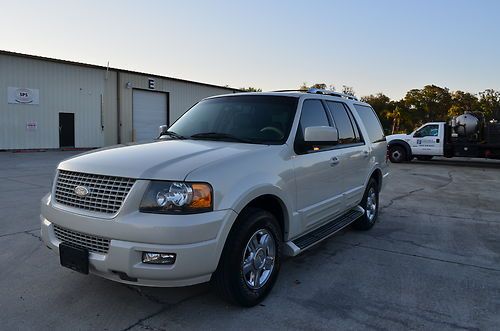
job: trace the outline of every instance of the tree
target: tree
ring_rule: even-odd
[[[451,95],[448,88],[444,88],[434,85],[427,85],[422,89],[413,89],[408,91],[404,99],[406,105],[409,109],[416,125],[426,122],[435,121],[442,121],[446,120],[451,104]]]
[[[458,116],[459,115],[466,111],[476,111],[480,109],[478,99],[475,95],[467,92],[459,91],[455,91],[451,93],[451,101],[452,105],[448,111],[448,117]]]
[[[327,84],[323,83],[317,83],[310,86],[308,86],[307,82],[303,82],[301,86],[299,88],[300,91],[306,91],[310,89],[311,88],[321,89],[326,90],[327,88]],[[334,85],[329,85],[328,88],[333,91],[335,90],[335,89]]]
[[[355,93],[353,87],[348,86],[344,85],[342,85],[342,93],[352,96],[355,96]]]
[[[239,89],[244,92],[262,92],[262,89],[260,88],[251,87],[247,87],[247,88],[244,87]]]
[[[484,113],[486,119],[489,120],[493,119],[500,120],[500,92],[492,89],[487,89],[484,91],[479,93],[479,106],[480,110]]]

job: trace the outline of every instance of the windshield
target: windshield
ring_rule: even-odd
[[[285,96],[244,95],[242,96],[235,96],[221,97],[204,100],[194,106],[180,118],[170,127],[169,131],[188,139],[222,140],[264,144],[283,144],[288,137],[294,118],[297,106],[298,98]]]

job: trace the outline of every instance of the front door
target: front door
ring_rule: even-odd
[[[75,132],[74,117],[74,113],[59,113],[59,141],[60,147],[75,147]]]
[[[410,144],[412,151],[413,155],[440,155],[440,148],[442,140],[442,133],[440,136],[439,129],[439,124],[427,124],[416,131],[411,139]]]
[[[331,124],[321,101],[313,99],[307,99],[303,104],[300,122],[295,141],[295,150],[297,154],[294,158],[294,169],[297,188],[296,192],[297,208],[302,224],[302,231],[315,227],[330,220],[342,211],[343,199],[343,182],[342,167],[343,151],[339,149],[334,149],[330,146],[306,146],[303,142],[303,134],[306,127],[317,126],[330,126]]]

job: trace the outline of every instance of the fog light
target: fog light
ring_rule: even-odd
[[[176,259],[176,254],[174,253],[163,253],[147,252],[143,252],[142,257],[142,261],[143,263],[154,264],[174,264]]]

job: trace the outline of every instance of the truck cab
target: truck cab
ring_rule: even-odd
[[[409,134],[396,134],[387,136],[389,157],[392,162],[397,163],[411,160],[414,157],[421,160],[426,160],[430,159],[434,156],[444,156],[445,130],[446,122],[430,122],[423,125]]]

